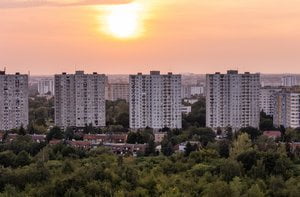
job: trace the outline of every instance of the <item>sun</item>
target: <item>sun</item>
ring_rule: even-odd
[[[116,5],[109,7],[107,15],[105,20],[106,26],[105,28],[107,33],[117,38],[124,39],[132,38],[137,37],[140,35],[141,31],[141,19],[140,15],[141,11],[141,5],[136,3],[129,3],[131,4],[117,5]]]

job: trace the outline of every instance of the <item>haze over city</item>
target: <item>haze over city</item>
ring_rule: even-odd
[[[135,0],[131,1],[93,0],[47,0],[43,1],[9,0],[1,0],[0,5],[0,68],[6,67],[7,71],[12,73],[16,71],[26,73],[30,70],[32,75],[45,75],[65,72],[72,72],[76,69],[81,69],[87,72],[96,71],[100,73],[121,74],[144,72],[151,70],[171,71],[177,73],[213,73],[217,71],[223,72],[228,69],[238,69],[242,71],[269,73],[300,73],[299,58],[300,41],[299,39],[300,3],[296,0],[281,1],[277,0],[250,0],[246,1],[228,0],[187,0],[183,1],[165,0]]]

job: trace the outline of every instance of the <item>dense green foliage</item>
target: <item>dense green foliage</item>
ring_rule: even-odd
[[[119,100],[115,101],[106,101],[106,124],[109,125],[119,125],[123,127],[124,128],[129,128],[129,104],[124,100]]]
[[[44,133],[46,132],[48,127],[54,124],[54,98],[49,99],[48,101],[45,97],[41,97],[35,96],[29,98],[29,122],[28,129],[29,133]]]
[[[191,113],[190,113],[187,115],[183,115],[183,119],[182,124],[183,128],[187,128],[191,126],[201,127],[205,127],[206,125],[206,106],[205,97],[201,97],[200,99],[199,97],[199,101],[191,105],[192,109]],[[190,104],[186,104],[184,105],[188,105]]]
[[[260,129],[261,131],[274,130],[275,128],[273,124],[273,120],[272,116],[270,116],[266,115],[266,113],[262,111],[260,114]]]
[[[52,127],[53,117],[53,100],[48,101],[43,98],[33,97],[30,101],[30,124],[27,129],[21,128],[15,132],[19,134],[16,139],[10,142],[0,144],[0,196],[60,196],[73,197],[77,196],[132,197],[155,196],[174,197],[178,196],[235,197],[241,196],[250,197],[269,196],[273,197],[290,196],[300,196],[300,150],[291,148],[291,142],[300,142],[300,129],[288,129],[280,128],[283,137],[275,141],[262,135],[262,131],[274,129],[271,117],[261,114],[260,130],[251,127],[243,128],[235,134],[229,127],[224,130],[218,129],[217,134],[209,128],[205,128],[205,99],[201,98],[198,102],[192,105],[192,112],[183,117],[183,130],[161,129],[167,133],[161,144],[161,153],[157,152],[152,129],[147,129],[128,133],[127,143],[147,143],[148,145],[144,154],[137,157],[128,156],[126,157],[115,155],[103,147],[90,150],[74,148],[66,144],[59,144],[50,146],[47,142],[39,143],[34,142],[25,133],[47,133],[47,141],[54,139],[81,139],[73,128],[67,128],[65,132],[56,127]],[[129,126],[128,105],[125,101],[119,100],[114,102],[108,101],[106,107],[108,128],[95,129],[92,125],[86,125],[82,133],[108,133],[127,131]],[[185,152],[177,152],[175,147],[181,143],[186,143]]]
[[[210,197],[253,196],[300,196],[300,161],[298,156],[286,149],[286,145],[278,145],[274,141],[263,136],[258,136],[256,140],[252,140],[247,133],[241,133],[232,141],[226,139],[217,141],[209,137],[210,129],[191,128],[188,132],[170,131],[166,139],[167,144],[186,135],[191,139],[198,140],[205,136],[201,148],[198,149],[188,144],[185,153],[174,153],[169,156],[123,157],[111,154],[108,150],[101,148],[89,150],[76,149],[62,144],[52,146],[34,143],[26,136],[20,136],[10,144],[1,144],[0,164],[0,196],[119,196],[206,196]]]

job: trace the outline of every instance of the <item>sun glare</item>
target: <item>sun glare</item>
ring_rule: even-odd
[[[141,23],[141,15],[140,17],[141,9],[141,5],[137,3],[129,3],[131,4],[119,5],[109,6],[108,11],[105,21],[106,25],[105,29],[106,33],[107,33],[115,37],[120,39],[124,39],[133,38],[139,36],[142,30]]]

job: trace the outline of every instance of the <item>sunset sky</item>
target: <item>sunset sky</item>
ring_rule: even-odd
[[[300,0],[151,0],[50,0],[0,0],[0,71],[5,66],[9,72],[26,72],[30,70],[32,74],[38,75],[42,74],[46,75],[83,69],[87,72],[96,71],[100,73],[115,74],[124,74],[140,72],[147,72],[151,70],[172,71],[176,73],[209,73],[217,71],[223,72],[227,69],[238,69],[242,71],[269,73],[300,73]]]

